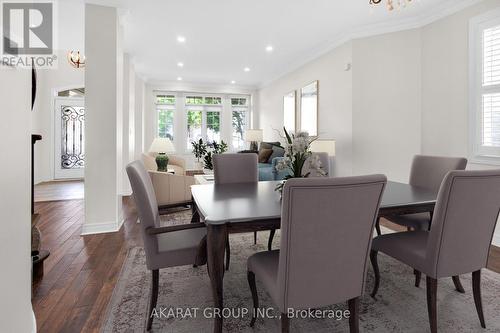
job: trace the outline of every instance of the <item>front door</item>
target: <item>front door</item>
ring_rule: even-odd
[[[55,99],[55,158],[54,179],[84,178],[85,154],[85,135],[84,131],[85,125],[85,110],[83,98],[72,98],[63,97]]]

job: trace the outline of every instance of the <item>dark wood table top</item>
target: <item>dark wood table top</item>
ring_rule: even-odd
[[[199,212],[204,219],[205,223],[217,225],[221,224],[273,219],[281,218],[281,202],[279,193],[274,190],[279,181],[263,181],[255,183],[226,184],[222,185],[208,184],[192,186],[192,194]],[[429,190],[401,183],[389,181],[385,189],[380,208],[381,216],[399,213],[410,212],[427,211],[431,210],[435,203],[437,195]]]

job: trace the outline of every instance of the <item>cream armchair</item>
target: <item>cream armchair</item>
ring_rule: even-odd
[[[191,186],[195,184],[194,177],[189,176],[185,176],[185,163],[183,159],[179,157],[169,156],[169,163],[168,168],[174,170],[175,174],[172,174],[164,172],[158,172],[154,156],[147,154],[143,154],[143,162],[151,178],[156,197],[159,207],[163,208],[183,205],[191,203]]]

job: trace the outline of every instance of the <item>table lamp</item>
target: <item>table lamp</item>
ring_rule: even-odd
[[[319,139],[314,141],[313,141],[310,146],[311,151],[314,152],[324,152],[328,154],[328,156],[332,157],[335,156],[336,152],[336,148],[335,141],[333,140],[325,140]]]
[[[247,129],[245,133],[245,140],[246,142],[250,142],[250,150],[256,151],[258,150],[258,146],[257,142],[262,142],[263,138],[263,130],[261,129]]]
[[[169,159],[166,153],[175,152],[175,148],[170,139],[166,138],[155,138],[153,142],[150,147],[149,152],[152,153],[159,153],[156,157],[156,162],[158,169],[158,171],[163,172],[167,172]]]

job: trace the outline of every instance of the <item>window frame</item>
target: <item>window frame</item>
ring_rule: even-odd
[[[237,147],[233,145],[233,112],[246,112],[246,123],[244,127],[244,132],[251,128],[251,95],[228,95],[229,104],[230,108],[231,126],[230,140],[229,144],[231,149],[235,151],[241,149],[245,149],[244,144],[243,147],[239,146]],[[246,105],[232,105],[232,99],[246,99]]]
[[[183,93],[183,111],[185,115],[186,120],[184,125],[184,129],[186,132],[184,147],[187,153],[192,152],[192,148],[189,139],[187,127],[188,127],[188,115],[187,117],[189,111],[201,111],[202,118],[201,119],[201,137],[204,142],[208,142],[207,131],[207,112],[219,112],[219,134],[220,140],[224,140],[222,133],[223,120],[224,106],[224,100],[225,96],[222,94],[213,94],[191,93]],[[187,97],[201,97],[204,99],[208,97],[211,98],[220,98],[222,103],[218,104],[187,104]]]
[[[176,134],[175,125],[177,114],[177,104],[179,96],[176,93],[172,92],[156,91],[153,95],[154,100],[153,101],[154,108],[155,114],[155,137],[159,137],[159,110],[173,111],[173,120],[172,127],[173,137],[172,141],[175,145],[176,138]],[[175,98],[175,102],[172,104],[158,104],[157,101],[158,96],[172,96]]]
[[[469,158],[472,163],[500,165],[500,147],[489,147],[483,146],[483,96],[487,94],[496,93],[500,93],[500,84],[485,86],[483,84],[484,62],[483,54],[484,50],[483,39],[484,31],[493,27],[500,26],[500,10],[497,9],[471,19],[469,25],[469,129]]]

